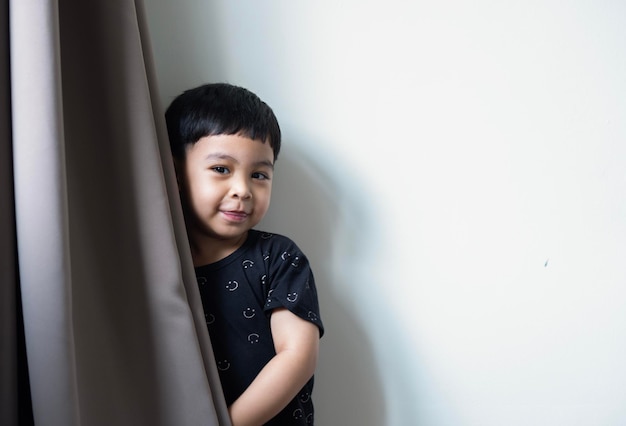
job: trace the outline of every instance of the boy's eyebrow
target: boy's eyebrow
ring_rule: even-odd
[[[205,160],[218,159],[231,161],[236,163],[240,162],[237,159],[230,155],[222,153],[209,153],[205,158]],[[253,166],[264,166],[274,169],[274,165],[271,161],[267,160],[260,160],[262,161],[255,162]]]
[[[205,160],[218,159],[229,160],[234,162],[238,162],[235,158],[227,154],[219,153],[211,153],[205,156]]]
[[[257,165],[262,166],[266,166],[273,170],[274,169],[274,165],[271,161],[265,160],[258,162]]]

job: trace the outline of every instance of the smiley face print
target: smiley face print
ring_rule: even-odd
[[[219,360],[221,361],[217,361],[217,366],[218,370],[223,371],[225,371],[229,369],[230,367],[230,362],[227,360]]]

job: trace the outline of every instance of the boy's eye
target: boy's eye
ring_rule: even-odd
[[[260,172],[256,172],[252,174],[252,177],[255,179],[265,180],[269,179],[269,176],[265,173]]]
[[[223,166],[214,166],[210,169],[220,174],[225,174],[229,172],[229,169]]]

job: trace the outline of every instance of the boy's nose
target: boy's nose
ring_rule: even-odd
[[[251,189],[250,191],[251,186],[247,179],[243,178],[237,178],[239,179],[234,179],[233,183],[231,187],[231,194],[233,197],[245,199],[251,197]]]

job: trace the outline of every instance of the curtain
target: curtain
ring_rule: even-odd
[[[61,426],[82,425],[230,425],[197,290],[157,88],[142,0],[2,0],[0,45],[2,92],[0,96],[0,238],[0,338],[0,425],[28,424]]]

